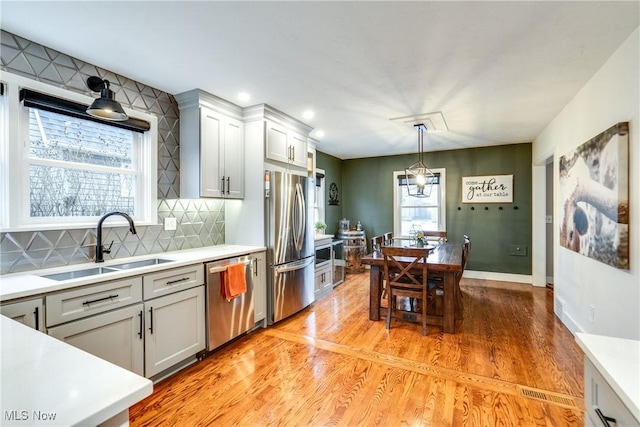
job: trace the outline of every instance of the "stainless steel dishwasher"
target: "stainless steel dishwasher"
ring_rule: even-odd
[[[206,305],[207,327],[207,350],[213,350],[253,328],[255,323],[254,310],[254,285],[253,281],[255,266],[255,258],[249,255],[221,260],[206,264]],[[247,291],[241,295],[228,301],[220,295],[220,272],[225,271],[229,265],[243,263],[244,268]]]

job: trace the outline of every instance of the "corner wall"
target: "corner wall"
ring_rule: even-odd
[[[628,121],[630,129],[629,136],[630,270],[617,269],[569,250],[559,245],[559,221],[555,222],[553,237],[554,259],[554,295],[557,313],[565,325],[573,332],[583,332],[639,340],[640,336],[640,196],[640,149],[640,29],[636,29],[566,107],[556,117],[533,142],[533,160],[536,167],[542,166],[551,154],[554,159],[554,216],[557,220],[563,217],[563,208],[558,198],[558,158],[617,123]],[[533,219],[533,236],[544,236],[544,229],[540,228],[544,221]],[[594,322],[589,320],[590,305],[595,309]],[[534,179],[534,190],[542,184],[540,180]],[[534,241],[534,245],[544,245],[544,242]]]
[[[317,167],[325,171],[325,221],[327,225],[326,234],[338,235],[339,227],[339,222],[342,217],[342,206],[344,203],[344,196],[343,192],[344,188],[342,184],[342,160],[330,155],[317,151],[316,163]],[[329,188],[331,183],[335,183],[338,190],[338,205],[328,205],[330,199],[329,194]]]

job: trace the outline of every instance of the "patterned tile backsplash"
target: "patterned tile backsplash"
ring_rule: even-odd
[[[215,245],[224,243],[224,201],[213,199],[166,199],[159,201],[158,212],[158,225],[150,226],[137,226],[137,235],[130,234],[128,227],[104,227],[103,232],[104,245],[108,246],[113,241],[110,255],[105,253],[105,260],[119,258]],[[96,229],[85,229],[0,233],[0,274],[4,274],[53,267],[90,262],[95,259]],[[175,217],[178,225],[175,231],[164,231],[163,220],[168,217]]]
[[[177,103],[172,95],[41,45],[0,29],[0,69],[82,94],[91,94],[86,85],[87,77],[95,75],[108,79],[118,101],[126,107],[158,116],[158,211],[159,225],[136,227],[138,235],[131,235],[126,227],[104,228],[104,241],[107,245],[113,240],[113,246],[110,254],[105,255],[106,259],[149,254],[225,243],[224,226],[224,200],[192,200],[180,199],[179,152],[179,109]],[[4,274],[88,262],[95,256],[95,229],[88,229],[0,233],[0,274]],[[163,219],[170,216],[177,217],[178,226],[176,231],[164,231]]]

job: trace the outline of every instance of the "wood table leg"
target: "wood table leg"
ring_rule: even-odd
[[[381,270],[379,266],[371,265],[370,272],[370,309],[369,316],[370,320],[380,320],[380,316],[381,282]]]
[[[443,328],[444,333],[455,333],[456,297],[456,281],[454,272],[446,272],[444,275],[444,287]]]

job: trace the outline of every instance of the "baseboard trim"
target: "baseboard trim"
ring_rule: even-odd
[[[525,275],[506,273],[492,272],[482,271],[465,270],[463,278],[478,279],[511,282],[521,283],[532,284],[532,275]]]

